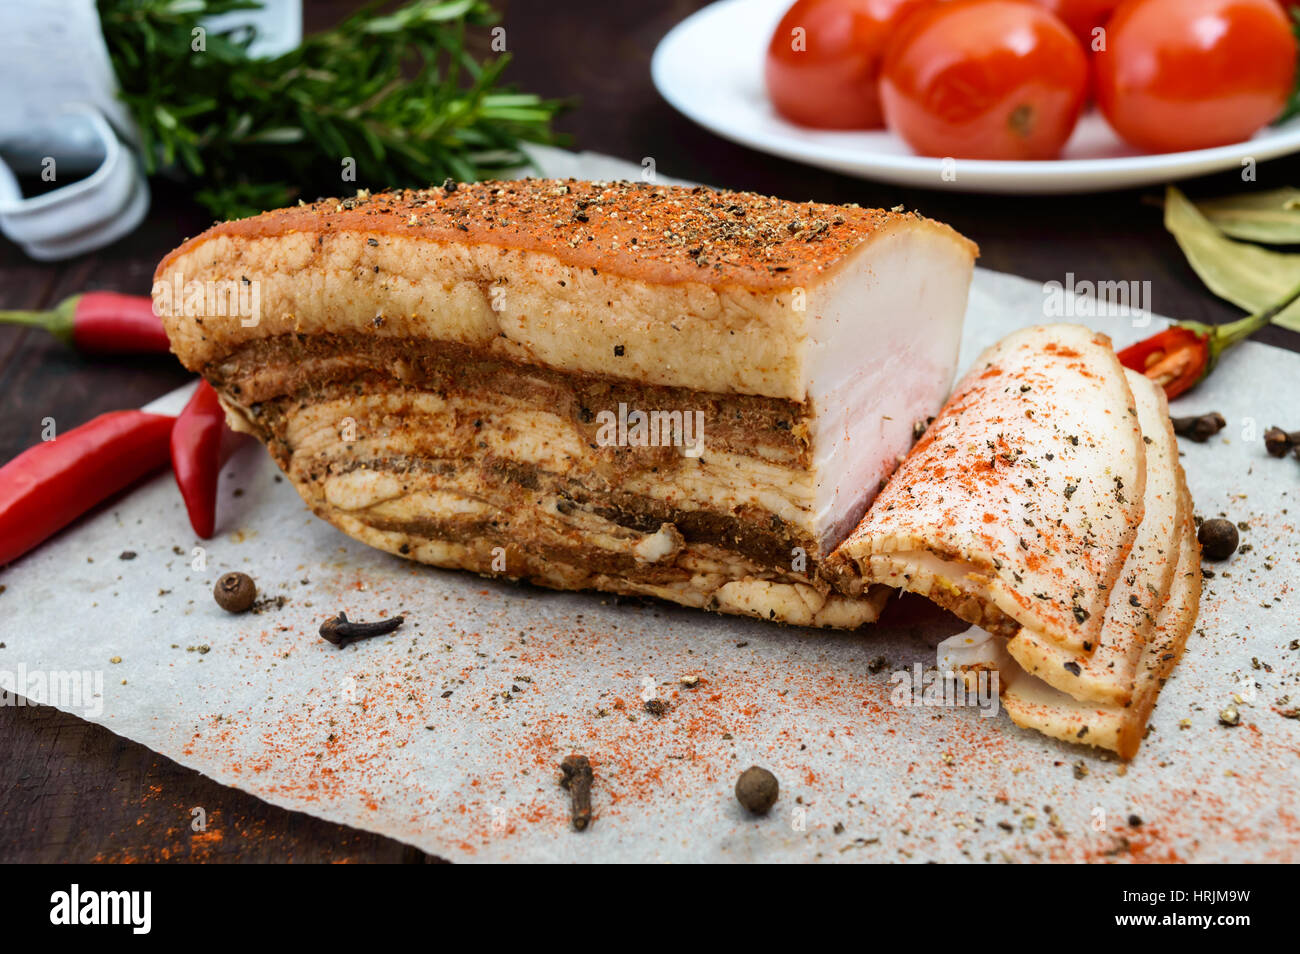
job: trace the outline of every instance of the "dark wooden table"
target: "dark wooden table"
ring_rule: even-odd
[[[1066,197],[973,196],[903,189],[855,180],[762,155],[718,139],[678,115],[654,92],[649,73],[650,53],[665,31],[703,3],[687,1],[621,4],[598,0],[500,3],[514,62],[510,75],[525,89],[578,102],[559,124],[576,146],[637,161],[652,156],[662,174],[793,198],[915,208],[952,224],[981,244],[983,266],[1044,281],[1076,279],[1152,282],[1152,310],[1171,316],[1217,322],[1237,317],[1240,312],[1209,294],[1161,227],[1160,212],[1136,192]],[[0,707],[0,861],[176,860],[247,861],[436,861],[398,842],[277,808],[222,785],[104,729],[47,707]],[[39,332],[0,328],[0,460],[6,460],[39,439],[42,418],[54,417],[63,430],[106,410],[140,405],[186,382],[188,375],[169,360],[100,360],[81,358]],[[40,308],[79,291],[102,288],[147,294],[155,264],[166,251],[207,224],[203,214],[177,185],[155,181],[152,211],[143,227],[111,248],[70,261],[45,265],[28,260],[14,247],[0,241],[0,308]],[[1300,157],[1259,166],[1257,188],[1300,182]],[[327,27],[354,3],[307,2],[307,29]],[[1239,191],[1240,177],[1230,174],[1187,184],[1190,191],[1207,193]],[[1300,335],[1270,328],[1259,339],[1300,351]],[[209,836],[190,837],[190,808],[206,808]]]

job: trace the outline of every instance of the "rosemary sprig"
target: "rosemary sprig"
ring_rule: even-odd
[[[299,48],[271,59],[252,59],[247,52],[252,35],[207,31],[198,44],[194,31],[205,16],[262,6],[258,0],[97,0],[104,34],[125,102],[140,128],[147,171],[176,170],[195,179],[197,200],[219,218],[235,218],[291,203],[295,198],[337,194],[363,188],[422,186],[447,178],[474,180],[527,164],[521,142],[557,142],[550,123],[564,104],[517,91],[500,81],[510,54],[479,61],[466,46],[467,30],[495,24],[497,17],[487,0],[417,0],[385,14],[369,3],[332,30],[307,37]]]

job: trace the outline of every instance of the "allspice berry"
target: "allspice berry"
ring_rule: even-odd
[[[1269,455],[1280,458],[1285,456],[1294,446],[1298,446],[1298,442],[1293,438],[1300,438],[1300,432],[1291,434],[1275,426],[1267,429],[1264,436],[1266,450]]]
[[[221,608],[232,613],[241,613],[247,611],[253,604],[256,597],[256,586],[252,578],[246,574],[238,572],[229,572],[219,578],[214,588],[214,599]]]
[[[770,771],[753,765],[741,774],[735,786],[735,794],[741,805],[752,814],[759,815],[767,813],[777,800],[779,793],[779,784],[775,776]]]
[[[1238,528],[1229,520],[1218,518],[1206,520],[1202,523],[1198,533],[1198,539],[1201,545],[1203,555],[1209,559],[1219,561],[1228,559],[1237,549],[1239,542]]]

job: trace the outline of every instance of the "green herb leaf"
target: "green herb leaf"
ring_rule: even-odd
[[[1196,206],[1207,219],[1222,232],[1234,238],[1277,245],[1300,244],[1300,189],[1286,187],[1280,189],[1249,193],[1195,202]]]
[[[218,218],[243,217],[305,197],[349,194],[361,188],[423,187],[451,176],[464,181],[487,178],[529,165],[523,142],[559,143],[550,123],[565,104],[514,90],[500,80],[509,55],[479,59],[473,51],[484,47],[470,32],[497,22],[496,14],[486,0],[418,0],[381,13],[376,2],[365,5],[334,29],[305,38],[300,47],[272,59],[253,59],[247,52],[253,37],[249,31],[195,32],[210,15],[262,7],[258,0],[98,0],[101,24],[124,101],[140,129],[146,170],[184,172],[196,180],[196,198]]]
[[[1174,236],[1194,270],[1214,293],[1252,313],[1262,311],[1285,298],[1300,282],[1300,254],[1282,253],[1228,238],[1213,225],[1181,191],[1171,186],[1167,189],[1165,207],[1165,226]],[[1300,303],[1296,303],[1274,319],[1274,324],[1300,332]]]

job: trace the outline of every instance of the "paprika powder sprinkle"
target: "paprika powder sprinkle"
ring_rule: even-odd
[[[174,417],[135,410],[108,412],[70,431],[28,449],[0,469],[0,565],[10,563],[102,501],[166,463]]]
[[[0,322],[43,328],[67,344],[87,353],[167,353],[171,348],[160,320],[154,312],[151,298],[104,291],[95,291],[72,296],[48,311],[0,311]]]

